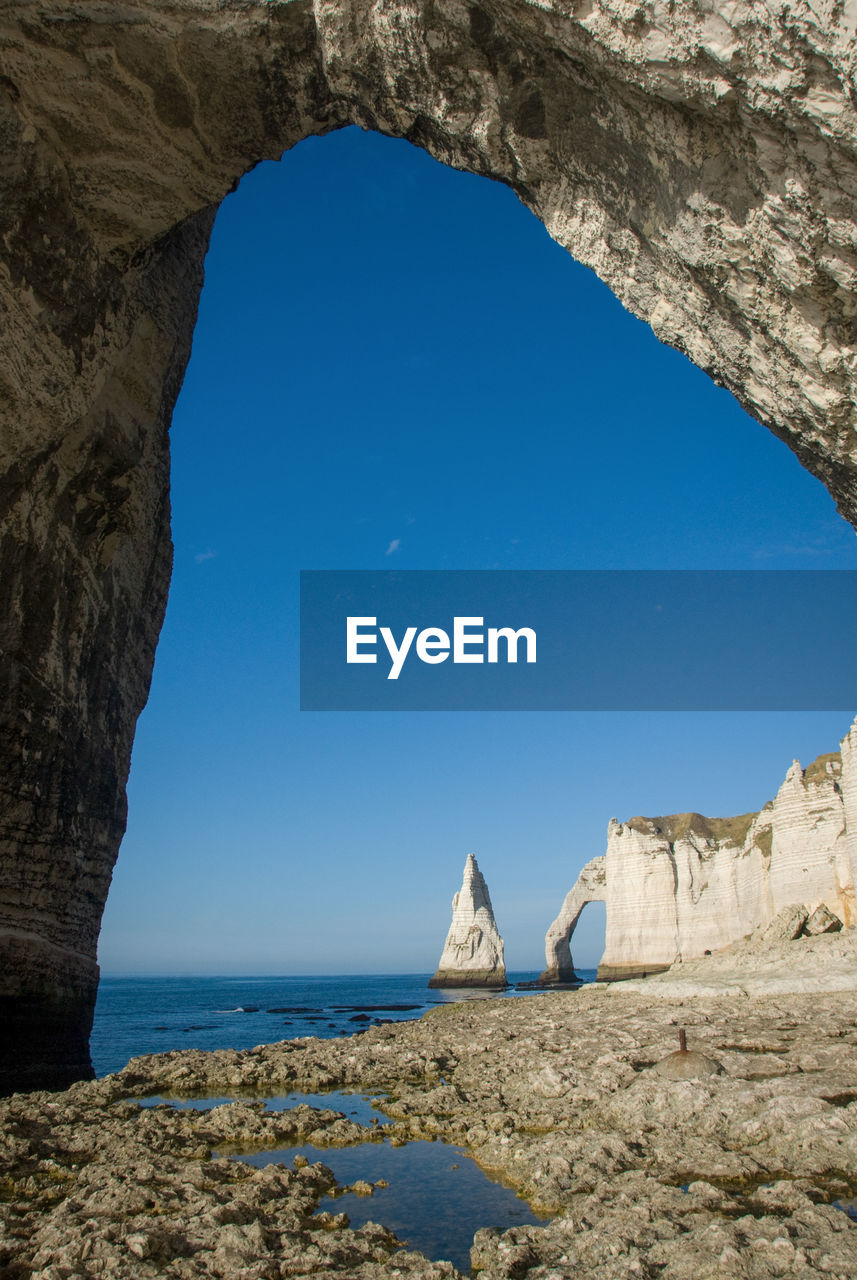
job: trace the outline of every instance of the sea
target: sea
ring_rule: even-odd
[[[437,1004],[473,999],[526,998],[539,992],[517,990],[513,984],[537,979],[537,972],[515,972],[507,975],[512,986],[504,992],[492,993],[476,990],[429,990],[429,974],[237,977],[137,976],[101,977],[91,1040],[92,1063],[98,1078],[122,1069],[132,1057],[181,1049],[249,1049],[257,1045],[308,1036],[331,1038],[352,1034],[373,1025],[417,1018]],[[577,970],[582,983],[595,981],[595,970]]]

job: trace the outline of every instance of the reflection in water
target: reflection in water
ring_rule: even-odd
[[[835,1207],[846,1213],[848,1217],[857,1222],[857,1199],[853,1199],[849,1201],[837,1200],[833,1202]]]
[[[434,1260],[447,1259],[466,1274],[470,1268],[470,1249],[475,1231],[483,1227],[505,1228],[543,1221],[509,1188],[489,1178],[461,1148],[439,1141],[416,1140],[394,1148],[388,1141],[338,1148],[321,1148],[311,1145],[234,1156],[259,1168],[271,1163],[291,1164],[296,1155],[329,1166],[340,1184],[389,1182],[369,1197],[350,1192],[324,1197],[318,1209],[346,1213],[354,1229],[370,1221],[379,1222],[397,1235],[400,1240]],[[262,1098],[257,1095],[187,1097],[165,1094],[134,1100],[144,1107],[167,1105],[182,1109],[208,1110],[237,1100],[264,1101],[266,1112],[283,1111],[302,1105],[341,1112],[358,1124],[388,1123],[372,1104],[373,1095],[333,1091],[322,1093],[296,1093]],[[373,1097],[383,1106],[383,1095]]]
[[[461,1148],[439,1141],[416,1140],[396,1148],[388,1142],[368,1143],[346,1148],[319,1148],[311,1145],[243,1155],[236,1157],[258,1167],[274,1162],[290,1164],[296,1155],[329,1166],[340,1184],[386,1181],[390,1186],[377,1188],[371,1197],[348,1193],[325,1197],[318,1208],[335,1213],[346,1212],[354,1229],[372,1220],[393,1231],[400,1240],[434,1260],[447,1259],[466,1274],[470,1269],[470,1249],[475,1231],[483,1227],[507,1227],[544,1222],[510,1188],[491,1180]]]
[[[389,1123],[372,1105],[373,1098],[381,1101],[384,1095],[376,1093],[372,1095],[337,1091],[310,1093],[293,1092],[286,1095],[261,1098],[258,1094],[234,1094],[229,1096],[193,1097],[165,1094],[129,1100],[136,1101],[143,1107],[166,1105],[180,1109],[209,1110],[235,1101],[264,1102],[266,1112],[282,1112],[304,1104],[317,1109],[341,1112],[356,1123],[367,1126],[380,1122]]]

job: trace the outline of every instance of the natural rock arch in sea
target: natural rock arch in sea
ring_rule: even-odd
[[[857,522],[857,443],[854,414],[857,259],[853,0],[721,4],[715,1],[531,0],[143,0],[44,5],[12,0],[2,18],[2,304],[5,340],[0,369],[7,424],[0,442],[3,810],[0,817],[2,1008],[11,1035],[0,1071],[5,1088],[60,1084],[87,1073],[100,919],[125,821],[125,787],[136,720],[147,695],[170,574],[168,425],[188,357],[208,237],[218,204],[249,168],[307,138],[352,123],[415,142],[443,162],[508,183],[574,257],[593,268],[630,310],[725,386],[826,484],[846,518]]]

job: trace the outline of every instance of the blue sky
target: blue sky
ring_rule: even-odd
[[[298,574],[300,569],[857,568],[857,541],[825,491],[784,447],[686,359],[661,344],[500,185],[442,167],[411,145],[350,129],[300,144],[278,164],[263,164],[223,203],[213,237],[193,354],[173,423],[174,577],[149,705],[140,718],[129,789],[130,814],[99,945],[103,972],[260,973],[427,971],[437,962],[466,854],[474,850],[489,884],[511,969],[540,968],[543,935],[583,862],[602,851],[608,818],[694,809],[713,815],[749,811],[773,795],[789,764],[835,748],[851,714],[301,713],[298,709]],[[582,917],[574,957],[583,965],[598,962],[604,915],[592,906]]]

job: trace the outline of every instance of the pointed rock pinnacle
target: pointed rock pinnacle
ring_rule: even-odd
[[[487,885],[479,869],[475,856],[471,852],[466,859],[461,890],[454,895],[452,921],[437,971],[429,983],[430,987],[472,987],[505,988],[506,982],[503,941],[497,929]]]

